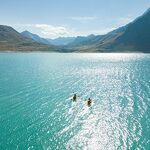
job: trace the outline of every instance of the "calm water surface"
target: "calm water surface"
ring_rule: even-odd
[[[0,150],[11,149],[15,149],[24,150],[31,149],[68,150],[150,150],[150,54],[67,54],[45,53],[0,53]],[[71,102],[70,98],[74,92],[80,96],[76,102]],[[93,100],[92,106],[88,107],[85,101],[90,96]]]

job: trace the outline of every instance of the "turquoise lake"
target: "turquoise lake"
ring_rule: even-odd
[[[0,53],[0,150],[47,150],[133,150],[150,150],[150,54],[85,54],[43,53]],[[70,100],[74,92],[79,96],[76,103]],[[90,97],[93,101],[91,107],[88,107],[85,100]]]

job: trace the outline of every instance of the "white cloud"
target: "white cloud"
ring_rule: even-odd
[[[78,36],[86,36],[91,34],[100,35],[105,34],[117,28],[101,28],[93,30],[86,30],[82,31],[65,26],[57,26],[46,24],[13,24],[12,26],[17,30],[20,32],[25,31],[23,30],[27,30],[35,34],[37,34],[42,37],[47,38],[54,38],[61,37]]]
[[[97,17],[93,16],[77,16],[73,17],[68,17],[68,19],[81,22],[84,23],[86,23],[90,21],[98,19]]]
[[[33,33],[40,35],[42,37],[48,38],[52,38],[61,37],[61,36],[66,37],[71,35],[75,35],[76,34],[74,30],[64,26],[57,26],[46,24],[13,24],[12,26],[16,29],[21,32],[25,30],[27,30]]]
[[[77,36],[83,36],[88,34],[75,30],[77,29],[70,28],[65,26],[56,26],[45,24],[35,24],[34,26],[33,24],[33,28],[37,30],[38,30],[38,34],[43,37],[50,38],[64,37]]]
[[[35,27],[39,29],[40,29],[41,33],[46,36],[52,37],[65,36],[70,34],[70,32],[66,27],[60,26],[55,26],[44,24],[35,24]]]

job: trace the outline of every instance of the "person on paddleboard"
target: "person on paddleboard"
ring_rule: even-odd
[[[72,100],[73,101],[75,102],[77,100],[77,96],[78,95],[74,94]]]
[[[92,102],[93,101],[89,98],[87,101],[87,105],[90,107]]]

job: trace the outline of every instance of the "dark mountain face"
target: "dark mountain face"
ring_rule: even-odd
[[[105,35],[94,37],[88,39],[88,37],[80,38],[76,39],[72,44],[67,47],[68,49],[76,51],[97,52],[150,52],[150,9],[143,14],[143,15],[139,17],[134,21],[130,23],[123,27],[121,27]]]
[[[100,41],[99,48],[105,49],[109,51],[115,51],[119,52],[121,51],[126,52],[130,51],[128,52],[150,52],[150,9],[147,11],[141,16],[139,17],[134,21],[130,23],[124,27],[124,31],[123,29],[121,34],[121,32],[114,37],[114,39],[110,38],[110,41],[106,42],[104,39],[103,43],[104,41],[103,45]]]
[[[139,51],[146,52],[150,52],[150,11],[146,11],[148,12],[144,14],[144,15],[135,20],[134,22],[130,23],[123,34],[115,40],[113,44],[114,48],[116,47],[123,46],[121,45],[126,46],[133,47],[134,50]]]

